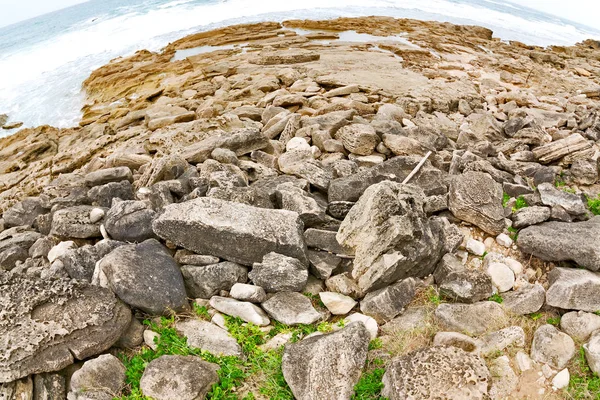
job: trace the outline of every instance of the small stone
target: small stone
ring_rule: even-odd
[[[513,242],[513,240],[507,235],[503,233],[496,237],[496,242],[500,245],[508,248],[512,246]]]
[[[223,313],[231,316],[238,317],[247,322],[260,326],[265,326],[269,325],[270,321],[266,313],[260,308],[249,302],[241,302],[237,300],[218,296],[213,296],[210,300],[210,306]]]
[[[473,239],[468,239],[466,245],[466,249],[472,254],[476,256],[483,256],[486,251],[486,248],[484,243],[480,241]]]
[[[511,347],[523,347],[525,344],[525,331],[519,326],[513,326],[494,332],[490,333],[480,338],[482,342],[482,355],[488,355],[501,350]]]
[[[569,385],[570,379],[569,369],[563,369],[563,370],[556,374],[554,378],[552,380],[552,385],[554,390],[558,390],[566,388]]]
[[[474,335],[480,335],[503,325],[507,318],[503,308],[499,303],[488,301],[484,301],[472,304],[450,304],[444,303],[439,305],[435,312],[436,318],[445,326],[454,330]]]
[[[287,325],[310,324],[314,323],[321,318],[321,314],[314,309],[310,300],[305,296],[299,293],[293,292],[281,292],[274,295],[266,301],[262,303],[262,307],[271,317],[277,321]]]
[[[273,292],[290,291],[299,292],[303,290],[306,285],[308,277],[308,271],[306,265],[298,259],[280,254],[272,252],[264,255],[261,263],[254,263],[251,271],[249,272],[248,277],[254,284],[261,287],[267,292]]]
[[[360,303],[360,308],[363,313],[373,318],[379,323],[384,323],[391,320],[403,311],[406,306],[411,302],[415,295],[415,283],[414,279],[410,278],[398,282],[382,289],[367,294]]]
[[[328,310],[334,315],[345,315],[351,311],[354,307],[358,303],[350,297],[338,293],[330,292],[320,292],[319,296],[321,300]]]
[[[515,281],[515,276],[513,272],[509,267],[502,263],[490,263],[486,269],[486,271],[491,278],[493,284],[498,290],[501,293],[507,292],[513,288]]]
[[[303,150],[310,150],[310,146],[309,144],[304,138],[300,137],[294,137],[287,142],[286,147],[286,151]]]
[[[276,335],[264,344],[259,346],[261,350],[266,352],[271,350],[275,350],[285,345],[290,342],[294,333],[288,332],[286,333],[280,333]]]
[[[146,329],[143,334],[143,339],[145,344],[153,350],[156,351],[158,347],[157,341],[159,340],[160,336],[159,334],[155,332],[148,329]]]
[[[187,343],[189,347],[196,348],[207,351],[214,355],[221,356],[242,356],[242,349],[235,339],[228,334],[228,332],[220,327],[209,322],[195,319],[188,320],[175,323],[175,329],[183,336],[187,337]]]
[[[372,318],[366,315],[359,313],[354,313],[344,318],[347,324],[355,322],[362,322],[368,330],[371,337],[371,340],[375,339],[378,335],[378,325],[376,321]]]
[[[590,312],[595,312],[600,310],[600,298],[598,294],[600,291],[600,273],[588,271],[583,269],[567,268],[557,267],[550,271],[548,275],[548,280],[550,284],[546,294],[546,301],[550,306],[570,310],[580,310]]]
[[[95,208],[90,211],[90,222],[93,223],[99,222],[104,217],[105,213],[104,209],[99,208]]]
[[[254,303],[260,303],[264,302],[267,298],[266,294],[263,288],[258,286],[240,283],[235,283],[230,290],[230,294],[234,299],[242,301],[248,301]]]
[[[72,241],[64,241],[51,248],[49,252],[47,257],[50,262],[51,263],[65,255],[68,252],[77,248],[76,244]]]
[[[600,374],[600,331],[596,331],[592,336],[589,341],[589,342],[583,345],[584,350],[586,359],[589,366],[592,371],[596,374]]]
[[[534,363],[529,356],[525,353],[521,351],[520,351],[516,353],[515,359],[517,366],[521,372],[524,372],[532,369]]]
[[[575,345],[572,339],[566,334],[561,332],[552,325],[546,324],[538,328],[534,335],[531,350],[531,358],[536,361],[547,364],[556,369],[564,368],[568,362],[572,359],[575,354]]]
[[[478,354],[480,353],[480,346],[478,342],[470,337],[466,335],[456,332],[437,332],[433,339],[433,346],[451,346],[459,348],[469,353]]]
[[[116,393],[120,393],[121,389],[125,382],[125,367],[121,361],[116,357],[109,354],[105,354],[85,362],[82,367],[73,374],[70,380],[70,391],[68,397],[71,400],[85,400],[89,399],[104,400],[109,400],[113,399]]]
[[[492,361],[489,368],[492,379],[492,384],[489,393],[491,399],[505,399],[510,398],[511,394],[516,390],[519,384],[519,379],[511,367],[509,358],[506,356],[501,356]]]
[[[588,340],[591,335],[597,330],[600,330],[600,316],[595,314],[582,311],[574,311],[566,313],[561,317],[560,326],[562,330],[574,339],[582,342]]]
[[[546,293],[543,287],[539,284],[527,284],[515,291],[502,294],[503,304],[507,311],[517,315],[525,315],[534,313],[540,310],[544,304],[546,297]]]

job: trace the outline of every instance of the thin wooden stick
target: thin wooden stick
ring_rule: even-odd
[[[422,159],[419,163],[411,172],[405,179],[402,183],[403,184],[407,184],[413,177],[421,168],[427,160],[432,153],[432,151],[428,151],[428,152]]]

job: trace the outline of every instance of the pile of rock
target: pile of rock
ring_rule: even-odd
[[[541,389],[564,388],[565,368],[576,353],[574,339],[581,341],[591,370],[600,373],[600,304],[600,247],[600,216],[592,216],[583,195],[597,195],[600,122],[598,102],[578,95],[558,99],[536,99],[527,91],[486,89],[478,96],[448,96],[448,104],[419,104],[420,100],[361,85],[308,75],[301,65],[317,60],[318,53],[273,50],[260,56],[259,65],[280,65],[272,74],[249,76],[226,69],[214,71],[209,80],[195,82],[195,89],[160,91],[146,98],[147,108],[132,110],[112,123],[94,122],[94,128],[115,135],[161,132],[144,143],[93,159],[72,173],[58,175],[35,197],[26,198],[4,211],[0,224],[0,333],[6,345],[0,353],[0,393],[10,396],[47,387],[68,398],[111,398],[123,389],[125,374],[120,360],[106,353],[111,346],[132,347],[155,344],[131,311],[155,316],[188,311],[191,299],[212,309],[213,323],[189,318],[175,324],[190,346],[219,355],[245,356],[238,343],[226,333],[222,313],[268,329],[274,321],[290,326],[345,318],[345,328],[285,345],[282,371],[296,399],[349,399],[367,360],[369,342],[390,327],[405,325],[405,311],[428,285],[435,287],[445,301],[436,307],[434,318],[442,330],[430,338],[432,345],[391,359],[385,369],[383,397],[426,399],[444,394],[449,398],[506,398],[518,391],[519,375],[538,367],[548,380]],[[153,398],[202,399],[218,379],[216,366],[191,356],[163,356],[148,364],[140,383],[143,394]],[[510,318],[542,310],[564,313],[559,328],[548,324],[536,328],[531,344],[524,330]],[[175,140],[189,133],[198,139],[176,151],[164,153],[152,138]],[[484,358],[510,347],[521,348],[515,357],[516,373],[508,356],[495,357],[487,365]],[[524,254],[557,263],[551,271],[533,269]],[[203,136],[195,130],[199,118],[223,128]],[[318,295],[326,308],[315,307],[305,292]],[[574,194],[559,189],[564,182],[577,186]],[[76,372],[68,366],[79,360],[86,362]],[[487,300],[493,296],[503,298],[502,304]]]

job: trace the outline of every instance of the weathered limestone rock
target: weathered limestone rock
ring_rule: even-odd
[[[91,187],[96,186],[104,185],[113,182],[119,182],[125,180],[133,183],[133,178],[131,170],[127,167],[116,167],[95,171],[90,173],[85,176],[85,181],[86,185]]]
[[[327,309],[334,315],[344,315],[348,314],[357,303],[355,300],[348,296],[343,295],[338,293],[330,292],[320,292],[319,296],[321,300]]]
[[[374,128],[369,125],[361,124],[353,124],[342,127],[337,133],[335,137],[340,139],[346,150],[354,154],[366,156],[372,154],[375,148],[380,141],[379,137],[376,133]]]
[[[545,205],[553,207],[560,206],[568,213],[572,215],[581,215],[586,213],[587,209],[583,201],[581,196],[556,189],[551,183],[542,183],[537,188],[540,194],[541,202]]]
[[[493,285],[499,293],[503,293],[508,291],[512,289],[514,285],[515,281],[515,274],[508,266],[503,263],[499,262],[491,262],[486,268],[486,273],[490,276]]]
[[[471,353],[478,355],[480,354],[480,348],[481,344],[476,340],[466,335],[456,332],[437,332],[433,339],[433,346],[450,346],[460,348],[466,352]]]
[[[395,157],[373,167],[345,177],[332,180],[328,190],[328,198],[329,202],[337,202],[342,201],[355,202],[359,199],[366,189],[373,185],[386,180],[401,183],[412,171],[420,161],[421,157],[410,156],[404,157]],[[421,187],[426,195],[445,194],[448,188],[444,182],[444,174],[439,170],[433,167],[428,160],[415,176],[411,179],[410,184]]]
[[[100,222],[92,222],[90,218],[90,212],[95,208],[91,206],[82,205],[67,208],[56,211],[53,215],[52,220],[52,226],[50,234],[62,238],[76,238],[80,239],[95,238],[101,237],[100,226]]]
[[[127,242],[142,242],[145,240],[156,237],[152,229],[152,222],[157,216],[156,212],[148,208],[145,202],[139,201],[123,201],[117,203],[107,212],[106,216],[105,227],[110,237],[116,240]]]
[[[493,293],[492,282],[490,276],[481,270],[467,269],[455,255],[451,254],[446,254],[439,263],[434,273],[435,282],[439,285],[440,291],[444,296],[459,302],[472,303],[488,299]]]
[[[503,193],[501,185],[493,180],[487,173],[470,171],[454,177],[450,184],[449,199],[449,208],[456,218],[474,224],[486,232],[492,235],[498,235],[505,229],[504,212],[502,205],[502,199]]]
[[[594,331],[600,330],[600,316],[595,314],[581,311],[574,311],[563,314],[560,320],[560,326],[562,330],[574,339],[582,342],[588,340]]]
[[[163,245],[155,239],[150,239],[140,244],[121,246],[110,253],[99,262],[98,269],[107,279],[108,285],[119,298],[133,307],[139,308],[148,313],[161,315],[184,310],[188,308],[187,298],[182,275],[178,265]]]
[[[47,213],[48,211],[43,205],[41,200],[39,198],[31,197],[23,200],[7,210],[2,215],[4,222],[5,228],[8,228],[18,226],[32,226],[34,222],[39,215]]]
[[[271,297],[266,301],[262,303],[262,308],[275,320],[287,325],[310,324],[314,323],[322,317],[320,313],[316,311],[311,302],[306,296],[296,292],[279,292]]]
[[[600,271],[600,248],[597,244],[597,239],[600,235],[600,215],[587,221],[574,223],[556,222],[547,222],[540,225],[529,227],[519,232],[517,243],[521,251],[530,254],[547,261],[563,261],[572,260],[582,267],[594,271]]]
[[[195,356],[164,355],[152,361],[148,364],[140,381],[140,386],[141,390],[144,395],[156,400],[169,400],[173,399],[188,400],[204,399],[205,395],[209,392],[213,384],[218,382],[218,377],[217,372],[219,368],[216,364],[209,363]]]
[[[244,302],[233,299],[217,296],[213,296],[210,300],[210,305],[218,311],[231,316],[238,317],[247,322],[260,326],[264,326],[269,325],[270,321],[266,313],[259,307],[249,302]]]
[[[367,294],[364,299],[360,302],[360,308],[363,313],[373,318],[379,323],[384,323],[391,320],[401,313],[407,305],[411,302],[415,295],[415,280],[410,278],[401,281],[389,286]]]
[[[600,374],[600,330],[592,335],[589,342],[583,345],[585,356],[591,371],[596,374]]]
[[[102,240],[93,246],[88,245],[78,248],[72,248],[61,255],[51,254],[54,258],[60,261],[71,278],[91,282],[92,280],[96,263],[116,248],[126,243],[110,240]],[[60,242],[63,243],[70,243],[68,242]]]
[[[185,108],[173,105],[155,105],[147,109],[145,116],[145,120],[148,128],[153,131],[163,127],[177,123],[193,121],[196,116],[195,112],[189,111]]]
[[[600,273],[596,273],[580,269],[558,267],[549,272],[548,279],[550,285],[546,293],[546,301],[548,305],[559,308],[570,310],[580,310],[590,312],[595,312],[600,310],[600,298],[598,294],[600,290]]]
[[[525,315],[534,313],[540,310],[545,303],[546,295],[544,288],[539,284],[528,284],[519,288],[518,290],[505,293],[502,295],[503,301],[502,305],[504,306],[507,311],[517,315]]]
[[[284,210],[269,210],[211,198],[199,198],[185,202],[167,206],[163,214],[153,222],[153,228],[156,234],[162,238],[173,242],[182,247],[200,254],[212,255],[245,265],[261,262],[265,254],[273,252],[296,258],[308,266],[308,261],[303,236],[303,225],[297,213]]]
[[[443,394],[444,398],[451,400],[474,399],[488,399],[488,388],[491,378],[490,374],[483,359],[456,347],[430,347],[393,360],[386,370],[383,379],[384,387],[381,395],[392,400],[400,400],[409,399],[422,400],[434,398]]]
[[[143,335],[146,328],[143,324],[139,322],[136,318],[132,318],[130,323],[126,330],[115,344],[115,347],[119,347],[127,349],[132,349],[142,344],[144,340]]]
[[[355,385],[359,379],[366,359],[370,337],[369,333],[362,323],[356,322],[348,325],[339,331],[329,334],[311,337],[285,347],[282,363],[282,369],[284,377],[296,399],[301,400],[345,400],[350,399]]]
[[[229,335],[227,331],[209,322],[195,319],[189,319],[175,324],[176,330],[182,335],[186,337],[188,346],[207,351],[214,355],[235,356],[242,356],[242,349],[235,339]]]
[[[432,273],[438,261],[443,256],[443,242],[442,227],[439,220],[428,218],[423,210],[424,196],[421,188],[411,185],[402,185],[388,180],[369,187],[345,218],[337,234],[337,239],[340,244],[354,249],[356,255],[352,275],[361,289],[367,292],[381,288],[389,284],[408,277],[423,277]]]
[[[535,361],[547,364],[554,369],[561,369],[565,367],[568,362],[572,359],[576,351],[574,341],[566,334],[561,332],[552,325],[546,324],[538,328],[534,335],[531,351],[531,358]]]
[[[266,294],[263,288],[261,287],[248,284],[239,283],[235,283],[231,288],[230,293],[231,297],[237,300],[242,301],[246,301],[254,303],[260,303],[264,302],[267,298]]]
[[[532,225],[536,225],[544,222],[548,220],[551,216],[551,209],[547,207],[536,206],[522,208],[515,212],[512,218],[513,222],[513,227],[516,229],[521,229]]]
[[[489,369],[492,378],[492,384],[489,390],[490,398],[493,399],[504,399],[509,398],[518,387],[519,383],[519,378],[515,373],[510,364],[510,359],[506,356],[502,356],[491,361]]]
[[[0,355],[0,383],[13,381],[32,374],[59,370],[73,363],[75,358],[82,360],[104,351],[117,341],[129,324],[131,317],[131,310],[118,300],[115,295],[108,290],[67,279],[43,280],[28,275],[13,275],[0,271],[0,300],[4,313],[0,325],[0,336],[4,343]]]
[[[121,361],[116,357],[109,354],[105,354],[93,359],[86,361],[81,369],[77,370],[72,376],[70,382],[70,391],[68,395],[68,400],[109,400],[113,399],[115,395],[120,393],[125,381],[125,367]]]
[[[220,136],[213,136],[185,148],[182,155],[184,159],[191,163],[202,163],[209,158],[212,152],[217,148],[221,148],[231,150],[238,156],[251,153],[253,151],[263,149],[269,145],[268,138],[263,135],[259,130],[249,129],[244,129],[228,134],[224,134]]]
[[[229,291],[235,283],[246,283],[248,279],[247,267],[231,262],[223,262],[212,265],[202,266],[185,265],[181,267],[181,272],[185,283],[186,291],[189,297],[196,298],[209,299],[213,296],[218,294],[222,290]]]
[[[489,355],[510,347],[524,347],[525,345],[526,338],[524,330],[519,326],[510,326],[512,327],[505,328],[498,331],[492,332],[480,338],[482,355]]]
[[[495,302],[487,301],[484,301],[472,304],[462,304],[458,303],[454,304],[443,303],[438,306],[435,312],[435,316],[443,325],[456,331],[474,335],[480,335],[499,327],[507,320],[507,316],[501,305]]]
[[[587,148],[591,147],[591,142],[586,139],[579,133],[574,133],[566,138],[558,140],[543,146],[538,147],[533,150],[533,154],[538,161],[543,164],[547,164],[557,160],[571,153],[587,149]]]
[[[125,180],[126,181],[113,182],[98,186],[93,187],[88,191],[87,196],[93,205],[96,205],[100,207],[110,207],[113,199],[117,198],[123,200],[133,200],[134,198],[133,187],[131,183]]]
[[[298,292],[302,291],[306,285],[308,277],[308,271],[307,266],[297,259],[272,252],[267,254],[263,258],[262,263],[255,263],[248,277],[254,284],[261,287],[267,292],[279,292],[283,291]]]
[[[33,388],[35,399],[64,399],[67,395],[66,378],[59,373],[46,373],[33,376]]]

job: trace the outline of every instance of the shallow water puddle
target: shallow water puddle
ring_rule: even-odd
[[[187,49],[177,50],[170,62],[183,60],[189,57],[201,54],[213,52],[215,51],[240,49],[242,50],[242,54],[246,52],[246,46],[249,44],[247,43],[238,44],[234,44],[218,46],[211,46],[209,45],[205,46],[201,46]]]

